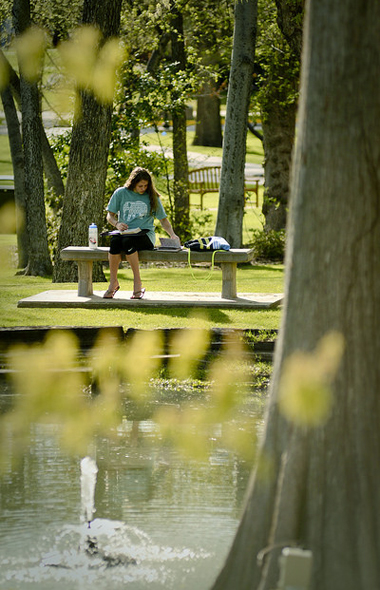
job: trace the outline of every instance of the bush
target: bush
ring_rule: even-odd
[[[270,261],[283,262],[285,251],[285,230],[281,230],[277,231],[273,230],[253,230],[253,238],[251,246],[254,250],[256,259]]]
[[[209,236],[214,234],[215,226],[215,222],[212,213],[208,211],[190,210],[190,233],[192,237],[196,238],[205,236]]]

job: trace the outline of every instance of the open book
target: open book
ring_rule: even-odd
[[[141,229],[139,228],[135,228],[131,229],[127,228],[129,229],[119,231],[115,231],[116,235],[118,233],[121,235],[126,235],[140,233],[141,231]],[[113,231],[112,233],[114,233]]]
[[[160,246],[156,249],[160,250],[177,251],[182,250],[181,245],[179,239],[167,238],[161,238],[160,236]]]
[[[148,233],[148,230],[139,228],[130,228],[132,229],[120,230],[122,231],[116,230],[115,230],[107,232],[103,232],[101,235],[103,236],[108,235],[112,236],[113,235],[128,235],[143,234]]]

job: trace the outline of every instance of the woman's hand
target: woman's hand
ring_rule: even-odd
[[[170,223],[167,217],[162,219],[161,218],[160,222],[163,228],[168,234],[171,237],[169,238],[176,239],[178,242],[179,247],[181,244],[179,237],[175,234],[171,224]]]
[[[123,231],[127,229],[128,229],[128,225],[122,222],[117,222],[115,226],[115,228],[119,230],[119,231]]]
[[[107,214],[107,221],[118,230],[121,231],[128,229],[128,225],[124,223],[118,221],[118,218],[116,214],[112,212],[108,211]]]

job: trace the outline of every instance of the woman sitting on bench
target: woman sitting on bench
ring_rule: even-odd
[[[134,285],[131,299],[142,299],[145,293],[141,280],[138,254],[138,250],[152,250],[155,244],[154,217],[159,220],[163,228],[171,238],[177,239],[180,245],[180,240],[176,235],[167,217],[150,173],[144,168],[138,167],[133,170],[124,186],[117,189],[113,194],[107,206],[107,221],[120,232],[116,235],[112,235],[109,254],[110,282],[109,286],[103,297],[112,299],[120,287],[117,275],[123,251],[132,269]],[[129,233],[125,230],[135,230],[135,233]]]

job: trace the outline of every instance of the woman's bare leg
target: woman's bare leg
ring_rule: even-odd
[[[118,285],[118,281],[117,276],[118,271],[121,260],[121,255],[119,254],[109,254],[108,257],[109,261],[110,277],[110,283],[109,288],[110,290],[114,290]]]
[[[126,256],[127,260],[131,267],[133,274],[134,285],[133,290],[134,293],[141,291],[142,285],[140,273],[139,259],[138,252],[134,252],[134,253]]]

